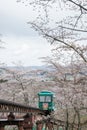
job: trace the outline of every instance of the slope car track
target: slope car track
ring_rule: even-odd
[[[41,110],[41,109],[28,106],[27,106],[13,102],[9,101],[3,100],[0,99],[0,112],[14,112],[27,113],[32,113],[45,114],[45,111]]]

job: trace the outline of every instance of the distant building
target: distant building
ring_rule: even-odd
[[[74,75],[70,73],[65,73],[65,80],[70,81],[74,81]]]

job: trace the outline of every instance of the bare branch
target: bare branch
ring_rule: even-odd
[[[67,0],[78,6],[79,8],[84,10],[87,11],[87,9],[83,6],[77,3],[72,0]]]
[[[70,30],[78,32],[87,32],[87,30],[82,30],[80,29],[67,27],[63,26],[59,26],[59,27],[64,28],[68,30]]]
[[[86,58],[84,56],[80,51],[79,53],[79,50],[72,45],[65,42],[52,36],[48,34],[46,34],[44,35],[50,38],[54,39],[54,41],[58,41],[58,42],[62,43],[75,51],[84,61],[85,62],[87,62]]]

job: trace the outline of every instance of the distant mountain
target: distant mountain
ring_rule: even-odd
[[[6,67],[4,67],[4,68],[15,69],[17,70],[18,69],[18,70],[22,70],[23,69],[23,70],[43,70],[43,71],[47,71],[48,70],[48,71],[51,71],[54,70],[52,67],[52,66],[45,66],[45,65],[42,65],[42,66],[6,66]],[[2,68],[3,68],[3,67]]]

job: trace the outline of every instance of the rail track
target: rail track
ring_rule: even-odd
[[[34,113],[41,114],[45,114],[45,112],[44,111],[39,109],[40,108],[36,108],[29,106],[27,106],[13,102],[9,101],[3,100],[0,99],[0,112],[14,112],[27,113]]]

